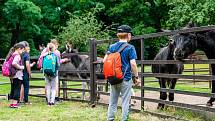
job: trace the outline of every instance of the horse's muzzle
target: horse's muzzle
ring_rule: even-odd
[[[176,48],[174,52],[174,58],[177,60],[181,60],[185,58],[185,52],[181,50],[183,49]]]

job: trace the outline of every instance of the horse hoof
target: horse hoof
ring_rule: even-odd
[[[212,102],[207,102],[206,106],[210,107],[214,105],[213,104]]]
[[[159,103],[157,107],[157,109],[163,110],[164,108],[164,104]]]
[[[97,105],[93,104],[92,103],[91,108],[95,108],[96,106]]]

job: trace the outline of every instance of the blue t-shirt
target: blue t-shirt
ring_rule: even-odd
[[[29,61],[30,63],[30,57],[29,53],[25,52],[22,54],[22,59],[24,67],[23,73],[26,74],[28,73],[26,67],[26,61]]]
[[[133,45],[129,44],[121,53],[120,56],[121,54],[122,67],[122,71],[124,76],[123,80],[127,81],[131,80],[132,76],[130,61],[130,60],[135,59],[137,59],[137,56],[136,51]],[[120,49],[123,44],[128,43],[126,42],[117,42],[117,43],[110,45],[110,48],[109,46],[108,52],[112,53],[116,52]]]

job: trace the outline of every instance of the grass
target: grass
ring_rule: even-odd
[[[0,98],[0,121],[10,121],[14,120],[19,121],[72,121],[92,120],[99,121],[105,121],[106,119],[107,107],[103,106],[96,106],[96,108],[91,108],[87,103],[75,102],[72,101],[68,102],[66,101],[57,105],[52,107],[48,107],[45,103],[44,99],[40,98],[35,98],[31,97],[30,99],[33,104],[34,105],[24,106],[20,109],[12,109],[8,108],[9,102],[5,100]],[[202,92],[210,92],[206,82],[202,83],[196,83],[194,86],[193,83],[183,83],[183,84],[178,82],[175,89],[182,90]],[[172,115],[178,116],[193,121],[202,121],[201,117],[194,115],[191,111],[179,110],[175,111],[174,112],[172,108],[168,108],[165,112],[169,113]],[[163,119],[159,118],[143,113],[131,113],[130,117],[131,121],[137,121],[141,120],[146,121],[172,121],[172,119]],[[148,82],[156,79],[152,77],[146,77],[145,80],[145,85],[152,87],[159,87],[158,82]],[[0,94],[4,94],[8,93],[10,89],[10,85],[0,85]],[[31,85],[45,86],[45,80],[40,80],[38,81],[30,81]],[[0,76],[0,83],[5,82],[9,83],[9,79]],[[116,121],[121,120],[121,114],[119,109],[116,115]],[[199,64],[199,65],[195,66],[199,68],[205,68],[209,66],[207,65]],[[145,72],[151,72],[150,66],[145,66]],[[186,64],[185,67],[187,69],[191,69],[193,64]],[[81,96],[81,93],[77,94],[69,94],[69,96],[76,97],[77,95]],[[34,74],[33,77],[44,77],[40,74]],[[67,84],[80,84],[82,83],[76,82],[70,82]],[[68,86],[74,88],[81,88],[81,85],[77,86]],[[188,72],[182,73],[186,75],[190,75],[193,73]],[[206,72],[202,73],[203,72],[195,74],[206,74]]]
[[[46,105],[44,99],[40,98],[33,98],[31,97],[30,99],[32,103],[32,105],[21,105],[21,109],[12,109],[8,107],[9,102],[3,99],[0,99],[0,109],[1,107],[0,114],[0,121],[15,121],[13,120],[20,121],[88,121],[105,121],[106,119],[107,107],[98,105],[94,108],[91,108],[87,103],[75,102],[69,101],[71,102],[65,101],[54,106],[50,107]],[[162,121],[172,121],[172,119],[163,119],[149,115],[150,114],[140,113],[134,113],[134,112],[130,114],[130,120],[133,121]],[[120,121],[121,119],[121,115],[120,113],[121,111],[120,108],[116,114],[116,121]]]

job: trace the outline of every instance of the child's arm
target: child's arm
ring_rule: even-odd
[[[37,63],[35,62],[34,62],[30,64],[30,67],[32,67]]]
[[[24,66],[22,66],[18,63],[22,60],[21,59],[20,55],[16,55],[14,58],[13,63],[12,61],[12,66],[19,70],[23,70],[24,68]]]

